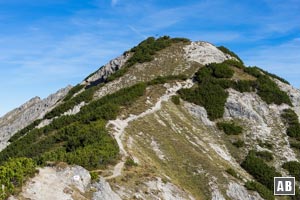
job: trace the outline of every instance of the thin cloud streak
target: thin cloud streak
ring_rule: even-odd
[[[148,36],[167,35],[190,38],[194,40],[206,40],[217,45],[225,45],[237,53],[250,65],[258,65],[272,72],[283,76],[296,86],[300,87],[300,80],[294,76],[299,74],[299,43],[296,38],[300,38],[300,0],[275,1],[268,0],[260,1],[242,1],[238,2],[230,0],[202,1],[191,0],[183,1],[175,0],[171,2],[155,0],[143,1],[125,0],[127,1],[113,0],[64,1],[54,0],[41,3],[35,0],[26,0],[26,4],[19,5],[15,0],[9,2],[0,0],[0,29],[0,74],[8,75],[2,77],[3,87],[11,89],[6,93],[21,93],[17,85],[24,85],[23,93],[18,98],[19,104],[9,105],[12,100],[11,95],[0,95],[0,105],[7,104],[7,111],[36,95],[44,96],[70,83],[75,84],[105,63],[135,45]],[[44,88],[37,88],[40,84]]]
[[[242,53],[241,55],[245,58],[244,60],[246,64],[251,66],[255,65],[263,68],[271,72],[279,75],[285,78],[291,82],[291,84],[298,88],[300,87],[299,79],[300,75],[300,70],[296,70],[300,68],[300,48],[299,50],[300,43],[300,39],[296,38],[286,43],[275,46],[274,45],[270,46],[265,46],[255,49],[250,50]]]

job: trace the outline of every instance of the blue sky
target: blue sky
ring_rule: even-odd
[[[300,0],[267,0],[253,1],[216,0],[212,1],[206,0],[148,0],[142,1],[130,0],[10,0],[0,0],[0,74],[2,83],[0,89],[0,116],[35,96],[45,97],[59,89],[70,84],[74,85],[79,82],[86,76],[97,69],[111,59],[117,56],[149,36],[155,36],[168,35],[208,41],[217,45],[224,45],[237,53],[244,61],[246,65],[256,65],[285,78],[296,87],[300,88],[300,25]]]

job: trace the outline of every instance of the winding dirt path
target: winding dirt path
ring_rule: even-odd
[[[183,88],[189,88],[193,86],[193,84],[192,80],[188,79],[187,81],[180,83],[177,82],[173,87],[168,88],[165,94],[159,98],[155,105],[144,112],[138,115],[131,115],[127,118],[123,120],[119,119],[114,120],[110,120],[107,125],[107,127],[111,125],[113,125],[113,131],[114,129],[113,135],[118,144],[120,151],[120,153],[122,157],[119,163],[116,164],[113,170],[113,174],[111,176],[105,177],[106,180],[115,178],[121,175],[126,159],[128,156],[128,152],[126,151],[122,142],[122,137],[123,139],[125,129],[131,121],[133,121],[160,110],[161,108],[162,102],[164,102],[168,101],[171,96],[175,95],[177,91]]]

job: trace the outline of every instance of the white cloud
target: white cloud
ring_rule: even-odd
[[[130,25],[127,26],[131,29],[129,30],[131,30],[135,33],[140,37],[144,39],[148,38],[147,37],[147,36],[142,33],[140,32],[142,31],[140,31],[134,27]]]

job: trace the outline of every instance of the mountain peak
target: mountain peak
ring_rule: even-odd
[[[166,36],[158,38],[150,37],[105,65],[74,87],[64,89],[47,98],[48,103],[45,109],[45,101],[35,98],[16,115],[12,116],[14,122],[1,121],[0,143],[3,149],[0,153],[0,176],[5,178],[4,183],[12,184],[21,192],[15,195],[16,200],[22,197],[37,199],[41,197],[67,199],[101,199],[215,199],[251,200],[273,199],[273,177],[285,175],[300,176],[294,169],[300,169],[300,163],[298,159],[300,130],[299,118],[300,114],[300,91],[293,88],[286,80],[257,67],[247,67],[235,53],[224,47],[217,47],[207,42],[192,42],[184,38],[172,38]],[[28,180],[24,183],[14,177],[1,175],[8,170],[21,173],[22,180]],[[57,177],[61,180],[66,180],[63,188],[55,190],[56,180],[46,177]],[[5,198],[14,192],[4,192]],[[41,168],[35,175],[35,167]]]

